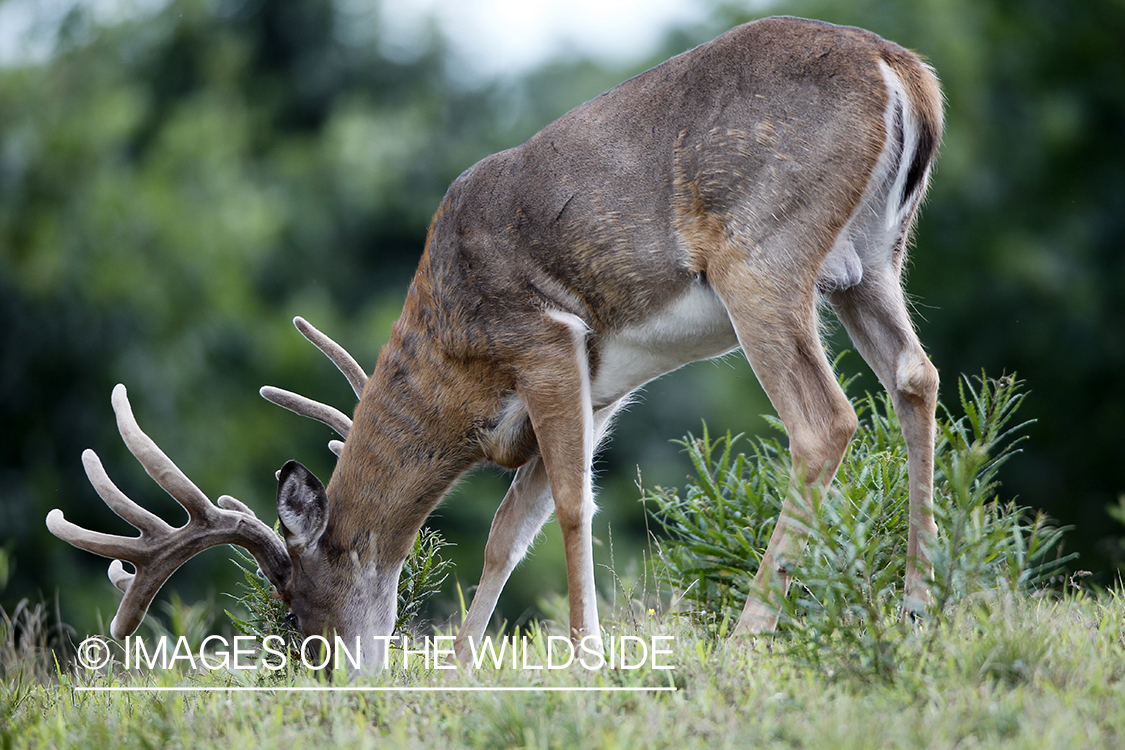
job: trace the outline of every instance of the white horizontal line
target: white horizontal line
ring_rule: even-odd
[[[187,686],[179,687],[95,686],[77,686],[73,689],[79,692],[155,692],[159,693],[172,692],[674,692],[678,690],[675,686],[645,687],[609,686],[605,687],[505,686],[427,686],[411,687],[407,686],[333,687],[269,687],[261,686],[239,687],[207,687]]]

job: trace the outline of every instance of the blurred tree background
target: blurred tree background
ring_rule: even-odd
[[[50,537],[42,520],[56,506],[75,522],[99,530],[134,533],[102,504],[81,473],[80,452],[95,447],[122,490],[176,524],[184,517],[121,446],[108,403],[113,383],[126,382],[139,422],[210,496],[232,493],[272,520],[273,473],[287,458],[299,458],[326,480],[332,469],[328,430],[270,406],[255,391],[268,382],[348,408],[354,400],[345,381],[289,324],[300,313],[346,346],[370,370],[399,310],[431,216],[452,178],[477,160],[523,140],[560,114],[639,71],[752,18],[784,12],[863,26],[925,54],[944,80],[948,102],[947,137],[914,249],[910,278],[921,334],[944,378],[943,397],[953,401],[959,374],[1017,372],[1032,391],[1023,413],[1037,420],[1021,455],[1002,472],[1007,491],[1077,529],[1070,537],[1084,566],[1109,585],[1121,560],[1121,532],[1104,510],[1125,488],[1120,430],[1125,424],[1125,47],[1125,7],[1117,0],[874,0],[729,3],[701,0],[707,20],[670,32],[648,58],[619,68],[571,56],[501,80],[467,78],[436,25],[409,47],[386,44],[378,0],[166,0],[106,18],[82,3],[37,30],[49,52],[5,61],[0,73],[0,544],[14,569],[6,588],[0,580],[0,605],[59,591],[63,617],[82,633],[101,628],[117,606],[102,560]],[[635,483],[680,483],[690,467],[671,441],[707,421],[713,433],[765,430],[769,407],[744,360],[693,365],[659,382],[624,416],[600,466],[599,560],[625,575],[640,565],[646,528]],[[457,489],[431,521],[456,545],[457,582],[468,590],[479,578],[485,535],[506,483],[504,473],[483,467]],[[513,579],[500,610],[510,622],[530,615],[543,592],[566,592],[555,525]],[[233,591],[238,571],[218,550],[191,561],[167,586],[189,602]],[[846,372],[868,371],[853,354],[841,363]],[[878,387],[868,373],[855,390]]]

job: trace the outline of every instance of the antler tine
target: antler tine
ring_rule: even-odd
[[[127,496],[112,482],[94,450],[86,449],[82,455],[82,462],[89,481],[106,505],[120,517],[142,532],[154,536],[171,533],[172,527],[156,515],[138,505]]]
[[[113,390],[111,401],[116,415],[119,432],[125,444],[149,475],[193,517],[198,516],[205,518],[212,514],[215,508],[206,496],[167,456],[146,433],[141,430],[132,411],[125,386],[119,383]]]
[[[348,380],[357,398],[362,398],[363,390],[368,379],[367,374],[351,355],[341,346],[324,334],[301,317],[297,315],[292,322],[302,335],[325,354]]]
[[[216,507],[139,427],[132,412],[124,386],[119,385],[114,389],[112,401],[123,440],[151,477],[188,511],[189,519],[182,527],[174,528],[127,497],[109,478],[96,454],[90,450],[83,452],[83,463],[92,486],[111,509],[141,532],[139,537],[116,536],[87,530],[66,520],[61,510],[54,509],[47,515],[47,526],[54,535],[81,549],[113,559],[109,567],[109,578],[125,595],[111,624],[111,635],[122,639],[136,630],[162,585],[179,566],[204,549],[224,544],[236,544],[249,550],[275,587],[284,588],[291,570],[291,563],[283,543],[273,530],[257,518],[247,506],[228,496],[221,496]],[[136,574],[125,571],[122,559],[136,567]]]
[[[265,386],[260,389],[261,396],[271,402],[295,413],[321,422],[330,427],[346,440],[352,427],[352,420],[338,409],[289,391],[271,386]],[[357,397],[361,398],[368,376],[359,364],[345,349],[298,315],[292,322],[302,335],[324,353],[347,379]],[[334,440],[329,443],[329,449],[339,457],[343,449],[343,442]]]
[[[350,432],[352,420],[335,408],[289,391],[271,386],[263,386],[260,390],[260,395],[267,400],[295,413],[321,422],[330,427],[346,440]]]

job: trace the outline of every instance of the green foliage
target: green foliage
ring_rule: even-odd
[[[1014,416],[1025,396],[1020,390],[1022,383],[1008,376],[992,382],[982,376],[976,388],[967,378],[958,383],[962,417],[955,419],[943,408],[944,416],[938,420],[938,442],[935,454],[935,518],[941,532],[930,550],[934,566],[934,579],[937,608],[979,591],[1005,589],[1025,592],[1042,585],[1061,572],[1063,565],[1077,555],[1061,556],[1061,541],[1066,528],[1056,527],[1046,515],[998,498],[997,471],[1013,455],[1023,438],[1016,435],[1029,423],[1012,424]]]
[[[1117,529],[1118,537],[1115,541],[1107,544],[1111,560],[1117,567],[1119,571],[1125,571],[1125,535],[1121,534],[1122,529]],[[1118,496],[1116,504],[1106,506],[1106,513],[1124,528],[1125,526],[1125,493]]]
[[[226,613],[240,634],[254,637],[256,643],[262,643],[267,636],[280,636],[289,648],[288,661],[292,663],[300,663],[300,654],[296,649],[303,637],[294,626],[289,614],[288,606],[275,595],[272,585],[258,571],[257,562],[248,552],[236,547],[234,563],[240,568],[243,578],[239,585],[239,595],[231,595],[238,607],[249,615],[244,619],[226,609]]]
[[[901,652],[914,630],[900,612],[906,563],[908,480],[905,445],[887,395],[854,401],[860,424],[833,486],[813,493],[808,546],[795,568],[795,593],[786,599],[781,631],[789,635],[788,651],[823,670],[891,679],[897,674]],[[1011,422],[1024,396],[1013,377],[994,381],[981,377],[976,387],[967,379],[960,384],[960,418],[940,408],[936,460],[934,502],[939,534],[927,544],[934,566],[932,613],[940,616],[968,597],[1029,592],[1059,573],[1070,558],[1057,555],[1063,531],[1042,516],[998,497],[997,469],[1014,453],[1020,426]],[[733,437],[711,440],[705,428],[703,438],[683,441],[698,477],[682,491],[659,488],[645,496],[649,514],[667,528],[667,538],[656,543],[661,577],[688,606],[689,614],[713,622],[740,610],[784,498],[799,489],[790,486],[788,459],[776,439],[758,438],[752,456],[732,456]]]
[[[398,605],[395,632],[403,632],[422,612],[424,603],[438,592],[448,575],[453,563],[441,554],[446,547],[450,546],[439,532],[428,527],[424,527],[416,538],[411,553],[404,564],[398,587]]]
[[[697,607],[697,613],[715,615],[740,606],[745,599],[749,578],[755,572],[779,514],[784,496],[775,490],[787,484],[789,470],[784,451],[776,439],[759,438],[752,443],[753,457],[734,453],[733,449],[741,436],[712,440],[704,423],[702,437],[675,442],[683,446],[695,469],[697,481],[687,485],[683,491],[659,488],[643,497],[642,502],[654,504],[647,512],[668,531],[668,539],[659,544],[657,551],[668,581]]]
[[[241,634],[254,637],[260,644],[268,635],[280,636],[291,650],[288,661],[292,663],[300,663],[300,654],[293,650],[301,643],[303,636],[292,624],[287,606],[275,596],[271,584],[258,574],[255,559],[240,548],[236,548],[236,562],[243,575],[240,594],[234,598],[237,605],[249,614],[245,619],[227,611],[228,616]],[[439,591],[453,563],[441,554],[449,545],[438,531],[425,527],[415,539],[411,552],[405,561],[399,581],[395,633],[401,633],[412,627],[418,627],[416,620],[420,615],[426,602]]]
[[[0,591],[3,591],[6,586],[15,566],[14,560],[8,550],[4,547],[0,547]]]

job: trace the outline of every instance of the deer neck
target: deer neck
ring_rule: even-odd
[[[328,488],[330,522],[325,536],[335,539],[343,549],[362,551],[364,544],[356,540],[374,530],[375,539],[366,555],[387,562],[402,561],[422,524],[459,477],[484,456],[474,433],[497,407],[498,400],[485,385],[490,378],[473,370],[473,366],[447,354],[437,334],[409,304],[383,350],[354,415],[353,425]]]

